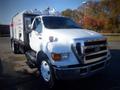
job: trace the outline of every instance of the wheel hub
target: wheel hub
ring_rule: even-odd
[[[13,52],[14,50],[14,42],[12,42],[12,48],[11,46]]]
[[[46,61],[42,61],[41,64],[41,69],[40,67],[41,71],[41,74],[44,79],[44,80],[48,82],[50,79],[50,69],[49,65]]]

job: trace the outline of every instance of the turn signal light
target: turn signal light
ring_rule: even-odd
[[[61,58],[61,54],[53,53],[52,54],[52,59],[56,61],[60,60]]]

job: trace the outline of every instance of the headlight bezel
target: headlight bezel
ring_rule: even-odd
[[[66,59],[68,59],[69,55],[69,53],[51,53],[51,56],[54,61],[58,61]]]

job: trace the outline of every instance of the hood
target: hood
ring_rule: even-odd
[[[99,38],[104,37],[102,35],[96,32],[90,30],[84,29],[55,29],[51,30],[48,30],[51,32],[48,34],[55,35],[53,36],[64,38],[75,39],[79,38],[80,39],[85,39],[90,38],[88,39],[93,38]]]

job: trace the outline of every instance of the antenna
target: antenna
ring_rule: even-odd
[[[51,8],[49,7],[43,11],[42,14],[45,15],[52,15],[57,16],[61,16],[60,12],[56,11],[55,8]]]

